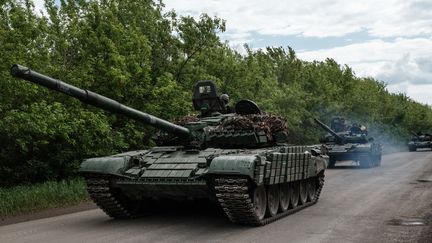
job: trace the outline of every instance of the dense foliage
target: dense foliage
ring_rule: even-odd
[[[46,0],[46,13],[36,13],[31,0],[4,0],[0,10],[0,177],[2,186],[64,178],[74,174],[82,158],[107,154],[150,146],[153,130],[136,122],[83,105],[73,99],[10,77],[9,70],[11,63],[19,63],[73,84],[102,94],[136,108],[166,119],[171,119],[191,112],[191,88],[195,81],[205,79],[215,80],[222,91],[228,93],[234,101],[245,98],[253,99],[267,111],[284,116],[288,121],[289,135],[292,143],[315,143],[322,131],[312,123],[315,116],[327,122],[335,115],[349,117],[369,125],[369,130],[377,137],[396,143],[405,139],[409,132],[432,128],[432,111],[430,107],[415,102],[403,94],[392,94],[387,91],[384,83],[373,79],[356,77],[348,66],[342,66],[331,59],[321,62],[308,62],[298,59],[291,48],[273,47],[255,51],[246,46],[246,54],[241,55],[219,39],[218,34],[225,31],[225,22],[217,17],[212,18],[204,14],[198,19],[176,15],[174,11],[166,12],[162,3],[149,0],[138,1],[126,0],[61,0],[61,6],[57,6],[54,0]]]

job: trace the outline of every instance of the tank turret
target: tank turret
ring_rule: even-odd
[[[343,144],[345,143],[345,139],[334,131],[329,127],[325,124],[319,120],[318,119],[314,119],[314,121],[335,138],[337,143],[339,144]]]
[[[170,122],[122,104],[116,101],[91,91],[79,88],[64,82],[36,72],[27,67],[16,64],[11,67],[11,74],[15,77],[21,78],[75,98],[86,104],[133,119],[161,130],[156,139],[157,145],[184,145],[190,148],[223,147],[261,147],[273,144],[286,142],[286,130],[285,121],[281,118],[264,114],[252,100],[240,100],[233,109],[229,107],[226,97],[218,95],[214,82],[205,80],[197,82],[193,89],[192,101],[195,110],[201,113],[194,119],[189,119],[185,122]],[[234,109],[237,113],[232,113]]]

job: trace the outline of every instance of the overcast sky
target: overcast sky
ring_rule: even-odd
[[[229,42],[233,48],[241,49],[243,43],[247,43],[253,48],[262,48],[268,46],[292,46],[300,58],[306,60],[323,60],[328,57],[332,58],[341,64],[349,64],[358,76],[370,76],[388,83],[388,90],[392,92],[403,92],[417,101],[432,105],[432,0],[369,0],[355,1],[339,0],[317,1],[309,0],[293,1],[263,0],[164,0],[167,9],[174,9],[178,14],[197,16],[204,12],[212,16],[217,16],[227,20],[227,32],[221,37]]]
[[[387,83],[388,90],[392,92],[402,92],[420,102],[432,105],[432,0],[364,0],[360,1],[334,0],[321,1],[315,0],[289,1],[267,0],[263,1],[253,0],[164,0],[167,10],[173,9],[181,15],[189,15],[197,17],[202,13],[220,17],[227,21],[227,31],[221,37],[229,42],[232,47],[242,52],[243,43],[247,43],[253,48],[263,48],[267,46],[292,46],[300,58],[306,60],[323,60],[329,57],[334,59],[341,64],[349,64],[358,76],[370,76],[383,81]],[[41,9],[43,0],[35,0],[36,9]]]

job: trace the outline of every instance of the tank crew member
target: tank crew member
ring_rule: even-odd
[[[233,113],[235,112],[233,108],[228,105],[229,101],[229,95],[227,94],[222,94],[220,97],[220,98],[222,101],[225,107],[226,111],[226,113]]]
[[[352,127],[350,129],[350,133],[353,134],[361,134],[362,132],[362,131],[358,124],[357,123],[353,123]]]

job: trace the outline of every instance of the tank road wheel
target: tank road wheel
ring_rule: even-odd
[[[253,204],[254,210],[256,217],[260,220],[264,219],[266,211],[267,205],[267,201],[266,192],[264,186],[258,186],[260,187],[256,187],[253,193]]]
[[[267,195],[267,215],[272,217],[276,215],[278,211],[279,207],[280,196],[279,193],[279,185],[277,184],[273,185],[268,186]]]
[[[307,180],[308,193],[307,200],[309,202],[313,201],[316,193],[316,179],[317,178],[313,177]]]
[[[272,222],[313,204],[318,200],[324,181],[324,171],[320,171],[316,177],[311,178],[315,184],[315,193],[312,201],[297,208],[299,201],[300,193],[300,185],[299,181],[265,187],[264,185],[258,186],[253,181],[248,178],[240,177],[224,177],[214,178],[214,188],[216,197],[229,220],[234,223],[253,226],[261,226]],[[277,214],[278,209],[286,211]],[[271,214],[275,214],[274,216],[265,218]],[[289,207],[285,206],[289,203]],[[267,194],[265,189],[268,189]],[[308,182],[309,180],[304,180]]]
[[[362,156],[359,158],[360,162],[360,167],[365,168],[371,168],[373,165],[372,157],[369,153],[368,155]]]
[[[336,159],[334,157],[330,157],[329,160],[328,168],[334,168],[336,163]]]
[[[412,152],[416,151],[416,147],[414,146],[409,146],[409,151]]]
[[[279,203],[279,211],[282,212],[288,210],[290,202],[291,195],[292,193],[292,189],[290,188],[288,183],[282,183],[284,184],[280,184],[279,189],[280,202]]]
[[[290,202],[290,207],[293,208],[297,207],[298,206],[299,198],[300,195],[299,194],[300,191],[299,184],[298,182],[294,182],[290,183],[291,192],[290,195],[291,193]]]
[[[308,196],[308,188],[307,181],[305,180],[301,180],[299,183],[299,203],[302,205],[306,203]]]

